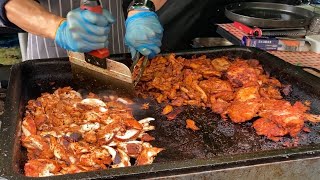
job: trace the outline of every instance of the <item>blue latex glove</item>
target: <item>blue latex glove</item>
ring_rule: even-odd
[[[127,18],[126,23],[126,27],[125,42],[127,46],[129,46],[132,57],[136,54],[136,51],[139,51],[143,55],[152,58],[160,52],[161,41],[163,34],[163,28],[160,23],[157,15],[153,12],[140,12]]]
[[[70,11],[67,15],[66,21],[62,22],[58,28],[56,32],[55,40],[58,45],[66,50],[70,50],[76,52],[90,52],[90,51],[104,48],[108,46],[108,36],[111,25],[116,21],[110,13],[110,12],[104,9],[102,14],[98,14],[87,10],[82,10],[78,7],[77,9]]]

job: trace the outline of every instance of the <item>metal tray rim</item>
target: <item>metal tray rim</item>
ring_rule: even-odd
[[[274,28],[293,27],[303,27],[307,26],[311,19],[315,14],[314,12],[304,9],[300,7],[297,7],[289,5],[276,3],[258,2],[244,2],[240,3],[233,3],[226,6],[225,7],[225,14],[229,19],[233,21],[237,21],[251,26],[257,26],[261,28]],[[263,9],[278,9],[284,12],[291,12],[294,10],[298,10],[298,11],[302,12],[306,19],[297,21],[296,22],[280,20],[273,20],[260,18],[252,17],[235,13],[233,7],[242,7],[242,6],[263,7],[265,8]],[[281,7],[287,7],[293,10],[290,11],[281,9]],[[266,6],[268,7],[270,8],[266,8]]]

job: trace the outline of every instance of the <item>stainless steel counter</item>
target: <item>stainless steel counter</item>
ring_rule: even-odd
[[[211,171],[170,176],[158,178],[152,178],[155,179],[190,180],[205,180],[209,179],[222,180],[316,180],[320,179],[320,156],[315,158],[303,159],[272,163],[268,163],[256,165],[248,166],[226,169]]]

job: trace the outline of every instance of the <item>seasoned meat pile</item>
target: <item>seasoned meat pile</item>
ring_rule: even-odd
[[[26,113],[22,123],[22,144],[27,150],[28,160],[24,167],[25,175],[36,177],[66,174],[84,172],[112,168],[125,167],[133,165],[140,165],[151,164],[158,153],[162,151],[162,148],[153,147],[149,142],[156,139],[146,132],[156,128],[149,123],[155,119],[150,117],[137,121],[133,116],[129,105],[134,102],[125,99],[113,96],[107,96],[99,97],[95,94],[91,93],[85,98],[69,87],[57,89],[53,94],[45,93],[35,100],[30,100],[26,108]]]
[[[253,122],[253,126],[259,135],[263,135],[272,140],[277,141],[284,135],[296,136],[304,126],[304,122],[307,120],[314,122],[318,122],[320,117],[316,115],[312,115],[307,113],[310,103],[297,102],[293,105],[283,99],[281,91],[284,87],[278,80],[265,73],[258,60],[251,59],[247,60],[241,59],[235,59],[231,60],[226,57],[211,59],[205,56],[195,57],[191,59],[187,59],[171,54],[167,56],[159,56],[151,60],[146,69],[136,89],[143,98],[151,96],[159,103],[164,103],[168,104],[164,109],[163,114],[171,112],[178,106],[190,105],[193,106],[211,108],[213,112],[220,114],[222,118],[226,120],[229,118],[236,123],[241,123],[252,120],[259,119]]]

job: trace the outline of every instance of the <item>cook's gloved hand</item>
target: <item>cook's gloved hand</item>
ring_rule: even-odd
[[[87,10],[82,10],[78,7],[77,9],[70,11],[67,16],[66,20],[61,23],[56,32],[55,39],[56,43],[61,47],[67,50],[78,52],[90,52],[90,51],[104,48],[108,46],[108,36],[111,26],[115,21],[114,17],[110,13],[108,10],[104,9],[102,14],[98,14]]]
[[[139,51],[143,55],[152,58],[160,52],[161,41],[163,34],[163,28],[159,21],[158,16],[153,12],[139,12],[127,18],[126,23],[126,27],[125,42],[127,46],[129,46],[132,57],[136,54],[136,51]]]

